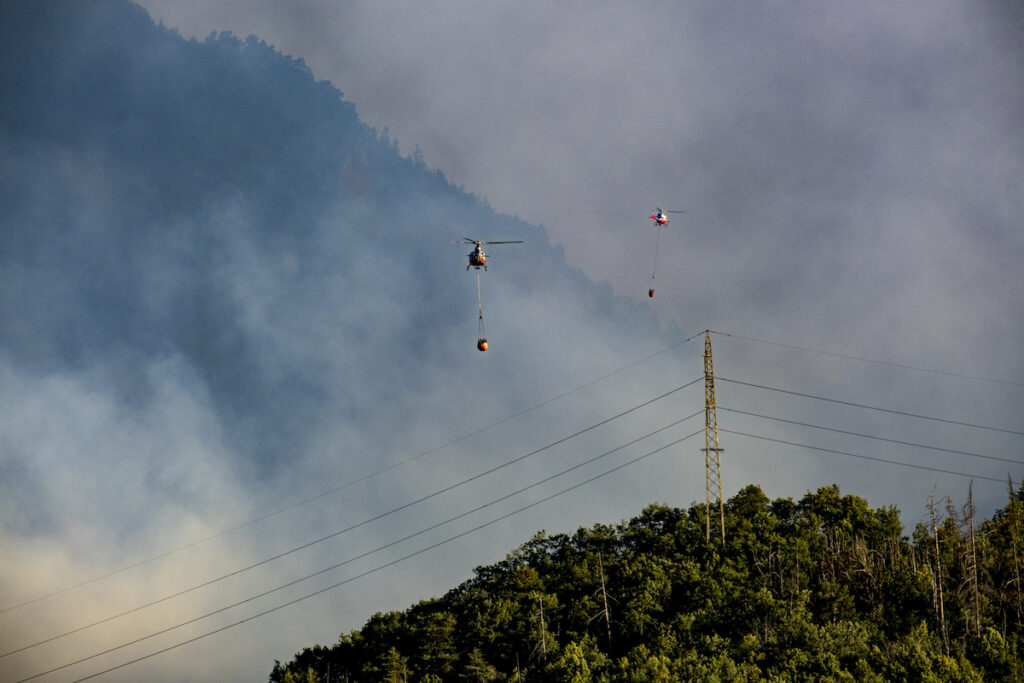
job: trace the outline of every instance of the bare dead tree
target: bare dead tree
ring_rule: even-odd
[[[969,485],[968,501],[963,510],[963,518],[968,531],[968,544],[965,550],[968,588],[971,596],[971,612],[972,626],[976,636],[980,637],[981,633],[980,622],[980,603],[976,536],[974,518],[976,511],[973,501],[973,479]]]
[[[1007,506],[1012,518],[1010,526],[1011,546],[1013,562],[1013,584],[1015,593],[1016,621],[1019,630],[1021,624],[1021,586],[1019,560],[1017,549],[1020,516],[1019,511],[1019,505],[1015,503],[1015,494],[1012,479],[1012,477],[1008,476],[1009,494],[1010,504]]]
[[[933,600],[936,604],[936,610],[944,645],[944,654],[949,655],[949,644],[944,613],[944,603],[942,585],[942,565],[939,544],[937,520],[934,497],[935,487],[933,486],[929,507],[931,516],[932,532],[934,539],[934,556],[936,572],[933,581]]]
[[[542,661],[546,659],[546,627],[543,608],[543,601],[542,597],[538,592],[539,615],[541,636],[539,645]]]
[[[608,599],[603,571],[603,556],[599,552],[599,564],[600,592],[602,600],[603,608],[594,618],[598,616],[603,616],[606,624],[607,643],[608,651],[611,654],[612,638],[610,623],[610,612],[608,604]]]

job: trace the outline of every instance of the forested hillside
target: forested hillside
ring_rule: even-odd
[[[361,630],[342,635],[337,645],[305,649],[286,665],[275,664],[270,681],[433,681],[590,681],[639,682],[701,680],[951,681],[1020,680],[1021,623],[1022,492],[1012,492],[1006,506],[988,520],[973,519],[970,503],[959,509],[936,502],[937,532],[921,524],[905,537],[895,508],[871,509],[863,498],[841,494],[837,486],[823,488],[800,499],[770,499],[752,484],[726,503],[726,539],[706,541],[704,505],[681,509],[651,504],[640,516],[615,526],[599,525],[568,535],[539,533],[495,565],[476,568],[474,577],[440,598],[425,600],[405,611],[374,615]]]

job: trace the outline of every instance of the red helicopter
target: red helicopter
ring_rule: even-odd
[[[669,223],[669,218],[665,215],[668,213],[686,213],[682,210],[666,210],[664,211],[659,208],[655,208],[650,217],[653,222],[654,226],[658,228],[654,257],[654,262],[652,268],[652,286],[648,292],[648,296],[652,299],[655,295],[655,290],[653,286],[656,268],[658,247],[660,243],[660,229]]]
[[[671,210],[663,211],[659,208],[656,208],[652,213],[650,217],[655,224],[660,225],[665,225],[669,223],[669,218],[664,214],[669,213],[685,213],[685,211],[677,210]]]

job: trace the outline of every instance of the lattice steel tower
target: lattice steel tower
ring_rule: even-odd
[[[705,453],[706,473],[706,540],[710,542],[711,526],[711,517],[716,506],[722,541],[725,541],[724,512],[722,497],[721,474],[720,468],[721,462],[718,432],[711,343],[710,332],[706,330],[705,339],[704,364],[705,376],[705,448],[701,449]]]

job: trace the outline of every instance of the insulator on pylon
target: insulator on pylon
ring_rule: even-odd
[[[479,338],[477,344],[477,349],[481,351],[486,351],[488,347],[488,341],[484,338]]]

